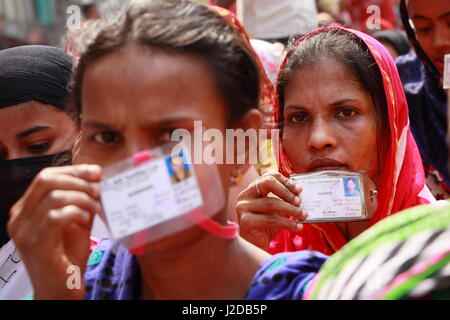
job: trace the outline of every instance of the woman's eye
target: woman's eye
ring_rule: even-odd
[[[415,31],[419,33],[425,33],[431,31],[432,27],[432,26],[421,24],[423,25],[415,25]]]
[[[344,109],[339,110],[337,114],[337,117],[343,119],[353,118],[356,114],[356,113],[357,112],[352,109],[348,108],[344,108]]]
[[[296,113],[289,116],[289,122],[294,123],[292,124],[297,124],[302,123],[306,121],[307,121],[307,115],[304,111],[303,113]]]
[[[172,134],[173,134],[176,129],[169,129],[162,131],[160,135],[160,140],[165,142],[167,141],[171,141]]]
[[[27,146],[26,149],[28,152],[32,153],[36,153],[36,154],[44,152],[49,149],[51,143],[48,141],[46,142],[32,145]]]
[[[120,134],[119,134],[116,132],[111,131],[108,131],[104,132],[98,133],[92,136],[94,141],[100,144],[109,145],[116,144],[120,142]]]
[[[418,28],[420,29],[416,29],[416,33],[427,33],[432,30],[430,29],[432,28]]]

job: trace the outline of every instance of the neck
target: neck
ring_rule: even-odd
[[[346,240],[349,241],[356,237],[361,233],[368,229],[369,221],[360,221],[356,222],[348,222],[336,223],[337,226]]]
[[[147,250],[138,260],[142,274],[141,299],[174,300],[201,300],[212,299],[216,300],[243,299],[246,294],[254,275],[259,267],[261,262],[270,255],[240,238],[232,240],[218,238],[200,230],[196,230],[190,239],[185,239],[176,243],[184,243],[180,246],[158,250]]]

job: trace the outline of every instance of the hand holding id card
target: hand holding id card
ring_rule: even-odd
[[[355,171],[321,171],[312,173],[291,175],[290,178],[304,186],[301,195],[302,200],[300,207],[308,213],[308,217],[302,222],[307,223],[333,222],[356,221],[362,221],[371,219],[377,208],[377,192],[373,183],[363,172]]]
[[[103,208],[102,218],[106,221],[112,236],[130,250],[136,248],[194,225],[198,223],[198,214],[202,217],[210,217],[220,211],[225,206],[224,194],[219,173],[214,165],[192,164],[188,148],[177,148],[176,143],[170,143],[159,148],[143,151],[130,158],[109,167],[105,169],[105,178],[101,183],[101,200]],[[198,213],[193,221],[192,217],[194,213]]]

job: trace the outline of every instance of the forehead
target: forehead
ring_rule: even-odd
[[[342,94],[363,95],[367,93],[362,89],[362,85],[357,79],[351,69],[343,63],[332,57],[324,57],[319,59],[311,65],[306,66],[294,71],[288,81],[286,88],[286,101],[291,97],[305,98],[317,100],[334,98],[338,99]]]
[[[18,105],[2,108],[0,108],[0,128],[5,128],[11,126],[18,130],[26,126],[59,124],[62,118],[67,118],[68,116],[65,112],[53,106],[44,104],[34,101],[30,101]],[[1,131],[9,131],[7,130],[0,130]]]
[[[444,14],[450,12],[450,0],[409,0],[408,5],[408,10],[411,16],[417,15],[429,18],[439,18]]]
[[[151,50],[133,45],[129,45],[119,50],[102,57],[90,64],[87,68],[84,75],[82,92],[83,115],[98,117],[115,121],[122,117],[128,119],[132,117],[140,121],[157,121],[172,115],[202,118],[217,114],[225,113],[222,98],[213,77],[209,66],[204,58],[195,55]]]

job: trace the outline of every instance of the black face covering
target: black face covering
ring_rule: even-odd
[[[6,230],[6,225],[9,219],[9,210],[20,198],[24,193],[36,175],[44,168],[52,166],[61,166],[70,164],[71,154],[67,151],[56,155],[52,155],[0,161],[0,247],[9,241],[9,237]]]

